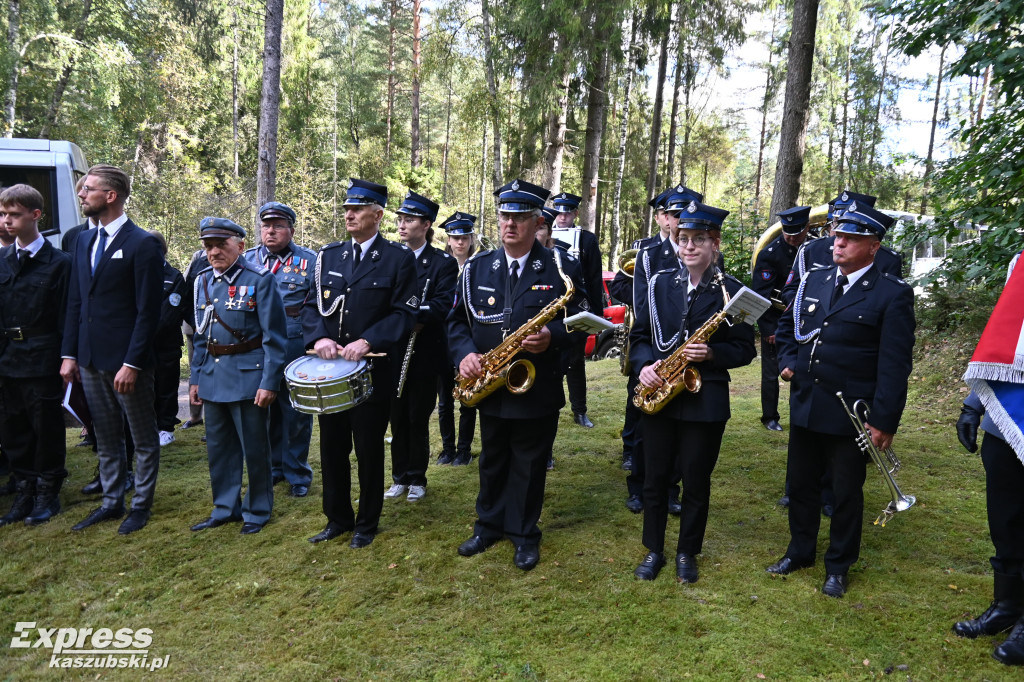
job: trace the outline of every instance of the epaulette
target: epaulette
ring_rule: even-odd
[[[835,267],[834,265],[819,264],[809,269],[808,272],[817,271],[829,270]]]
[[[261,264],[256,263],[242,259],[246,261],[242,265],[243,268],[251,271],[262,277],[271,273],[270,269],[265,267]]]
[[[213,270],[212,265],[207,265],[206,267],[201,270],[196,274],[202,274],[206,272],[211,271]]]
[[[399,242],[383,239],[384,243],[392,247],[395,247],[404,250],[411,250],[405,243],[398,241]]]
[[[438,250],[438,254],[439,253],[445,258],[452,258],[451,254],[446,253],[448,252]]]
[[[884,246],[881,247],[886,250],[891,254],[897,257],[901,257],[901,255],[895,250],[890,247]]]
[[[335,241],[337,242],[332,242],[324,245],[320,247],[319,251],[324,252],[330,249],[342,246],[347,242],[341,241]]]
[[[247,255],[251,253],[257,252],[260,247],[259,246],[255,246],[248,249],[244,252],[244,255]]]
[[[405,249],[408,250],[412,250],[404,243],[399,244]]]
[[[887,272],[882,272],[883,276],[888,279],[902,286],[907,287],[911,286],[906,281]]]
[[[744,286],[743,282],[739,280],[739,279],[732,275],[727,273],[723,273],[724,280],[731,281],[731,282],[740,286]]]
[[[481,257],[494,253],[494,251],[489,249],[485,249],[477,252],[472,255],[468,257],[466,263],[473,261]]]

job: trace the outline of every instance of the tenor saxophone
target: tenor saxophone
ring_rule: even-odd
[[[566,287],[565,293],[545,306],[539,313],[511,334],[505,337],[499,345],[482,355],[480,359],[482,374],[477,379],[457,375],[453,396],[466,406],[473,406],[505,385],[512,394],[525,394],[532,386],[537,372],[533,363],[526,359],[514,359],[523,350],[522,343],[525,338],[539,332],[548,322],[552,321],[574,296],[575,285],[562,269],[561,259],[557,249],[553,249],[556,268]]]
[[[668,357],[662,361],[655,371],[664,382],[659,388],[650,388],[641,383],[636,386],[632,404],[647,414],[656,414],[675,397],[684,390],[694,393],[700,392],[702,381],[699,370],[684,358],[684,352],[691,345],[706,343],[726,318],[725,308],[730,299],[720,270],[715,276],[714,282],[720,286],[723,297],[723,309],[710,318]]]

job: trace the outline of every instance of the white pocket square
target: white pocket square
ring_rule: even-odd
[[[119,259],[123,258],[123,254],[121,249],[119,249],[110,257],[113,259]]]

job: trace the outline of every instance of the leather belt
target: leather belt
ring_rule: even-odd
[[[15,341],[24,341],[31,338],[52,334],[55,332],[39,327],[15,327],[13,328],[4,328],[1,333],[8,339]]]
[[[298,317],[301,313],[302,308],[302,304],[294,306],[286,306],[285,309],[286,315],[289,317]]]
[[[256,337],[250,340],[234,344],[208,344],[207,348],[210,353],[215,356],[239,354],[251,351],[261,347],[262,343],[262,333]]]

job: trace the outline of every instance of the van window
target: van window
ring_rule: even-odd
[[[55,234],[59,231],[54,225],[54,215],[56,211],[53,200],[56,183],[56,168],[4,166],[0,168],[0,186],[7,187],[21,183],[27,184],[35,188],[42,194],[44,207],[39,225],[40,233],[45,236]]]

